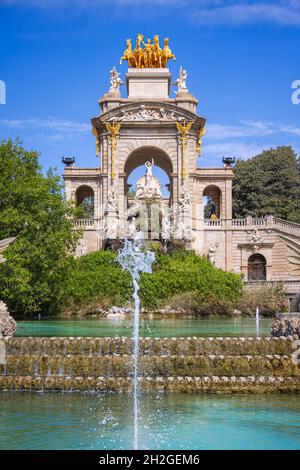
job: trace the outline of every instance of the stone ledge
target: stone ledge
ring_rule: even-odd
[[[140,356],[139,361],[139,369],[141,375],[152,377],[163,376],[189,376],[193,377],[202,376],[245,376],[249,375],[260,376],[300,376],[300,367],[293,362],[291,355],[249,355],[245,356],[221,355],[196,355],[192,356],[176,355]],[[5,376],[59,377],[74,376],[86,377],[91,376],[96,377],[100,376],[109,377],[130,377],[132,374],[133,360],[132,356],[124,355],[109,355],[99,357],[95,355],[70,355],[66,356],[54,355],[35,355],[13,356],[7,355],[6,364],[0,366],[0,375]]]
[[[165,392],[204,393],[265,393],[288,392],[300,392],[300,377],[284,377],[280,376],[276,377],[272,376],[267,377],[263,376],[227,377],[220,376],[206,377],[189,377],[185,376],[177,377],[161,377],[159,376],[155,378],[149,377],[140,378],[140,389],[146,392],[160,391]],[[0,379],[0,391],[4,392],[21,391],[61,391],[66,392],[83,391],[104,392],[102,391],[130,392],[132,389],[132,378],[85,377],[49,377],[45,378],[28,376],[22,377],[2,376]]]
[[[255,338],[235,338],[227,337],[223,338],[185,337],[175,338],[140,338],[140,355],[199,355],[203,354],[244,355],[268,355],[277,354],[281,355],[293,353],[293,340],[289,338],[273,338],[269,337]],[[124,337],[114,338],[109,337],[103,338],[77,337],[79,338],[55,337],[48,338],[32,337],[16,337],[5,340],[7,355],[23,356],[24,354],[71,355],[95,355],[100,356],[121,354],[122,355],[131,355],[133,347],[133,342],[131,338]]]

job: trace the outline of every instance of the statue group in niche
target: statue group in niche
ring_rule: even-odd
[[[161,190],[161,185],[158,178],[154,177],[153,174],[154,159],[152,157],[151,161],[146,161],[145,165],[146,169],[146,173],[143,177],[138,180],[136,188],[136,192],[135,199],[162,199],[163,197]]]

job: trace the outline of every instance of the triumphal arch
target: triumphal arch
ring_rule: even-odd
[[[75,226],[83,230],[83,236],[78,249],[78,255],[114,245],[114,241],[133,236],[136,230],[142,230],[148,239],[160,242],[165,249],[173,244],[182,243],[188,248],[206,256],[215,264],[225,270],[242,273],[246,279],[275,281],[279,280],[298,282],[300,277],[288,269],[289,247],[281,236],[300,240],[300,226],[269,217],[261,219],[232,219],[232,189],[233,173],[230,158],[225,158],[219,168],[203,168],[199,164],[205,132],[205,118],[197,114],[197,98],[188,90],[186,69],[180,67],[176,80],[172,79],[167,62],[176,59],[169,45],[169,39],[165,38],[161,46],[157,34],[151,41],[139,34],[133,46],[129,38],[120,62],[127,62],[128,68],[123,81],[115,66],[110,72],[110,86],[107,93],[99,100],[100,115],[91,119],[99,164],[94,168],[77,168],[72,160],[65,159],[66,165],[64,175],[67,198],[84,207],[85,215],[75,221]],[[133,187],[129,184],[130,174],[138,167],[144,169]],[[160,168],[167,177],[167,185],[154,175],[156,168]],[[126,91],[126,97],[121,97],[122,86]]]

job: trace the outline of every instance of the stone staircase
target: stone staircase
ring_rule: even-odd
[[[192,392],[258,392],[300,391],[300,368],[291,357],[294,352],[292,339],[282,338],[208,338],[193,337],[189,338],[141,338],[140,343],[140,388],[145,391]],[[130,391],[132,386],[132,339],[125,338],[12,338],[5,341],[6,351],[6,364],[0,365],[0,390],[5,391],[116,391]]]

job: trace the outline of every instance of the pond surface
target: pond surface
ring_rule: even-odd
[[[141,411],[140,418],[139,448],[144,449],[285,449],[300,449],[300,397],[296,395],[214,395],[157,394],[140,396]],[[129,411],[132,407],[131,396],[126,394],[59,394],[3,393],[0,397],[0,449],[131,449],[133,437],[133,420]]]
[[[256,323],[254,318],[242,318],[207,317],[197,319],[193,318],[157,319],[153,320],[147,319],[140,319],[140,336],[159,337],[178,337],[201,336],[205,337],[230,336],[234,337],[245,336],[256,336]],[[19,321],[17,324],[17,336],[66,336],[112,337],[121,336],[132,337],[132,320],[116,320],[100,319],[98,320],[53,320]],[[260,320],[260,329],[259,333],[261,336],[270,334],[271,319],[264,318]]]

